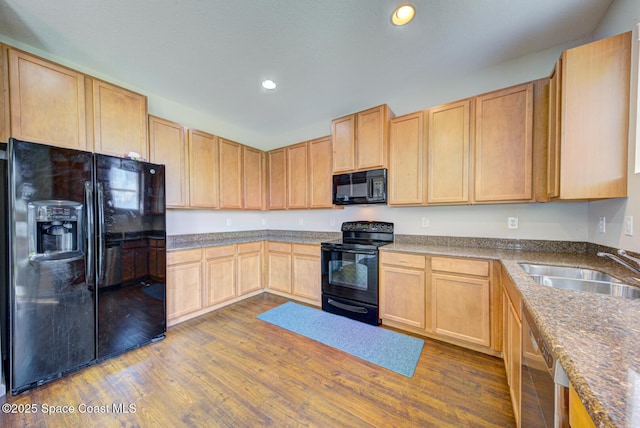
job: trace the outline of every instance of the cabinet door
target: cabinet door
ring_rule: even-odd
[[[203,132],[195,130],[188,130],[189,175],[189,206],[195,208],[217,208],[219,200],[218,174],[219,170],[218,157],[218,139],[216,136]]]
[[[310,141],[308,146],[309,154],[309,178],[308,183],[309,187],[308,196],[309,208],[332,208],[332,156],[331,137],[327,136]]]
[[[508,295],[505,291],[503,294],[505,309],[505,339],[504,350],[507,375],[514,414],[518,426],[519,425],[521,410],[521,374],[522,352],[521,348],[522,340],[522,326],[516,311],[508,297]]]
[[[276,290],[288,293],[292,293],[292,280],[291,271],[292,267],[291,244],[275,243],[269,242],[267,256],[267,287]]]
[[[423,113],[419,112],[395,118],[390,121],[389,128],[390,139],[389,144],[390,148],[389,161],[389,205],[421,205],[424,201],[424,193],[423,189],[424,175],[423,169],[424,163]]]
[[[333,152],[332,156],[333,164],[333,173],[353,171],[356,166],[355,158],[356,150],[356,115],[349,115],[332,121],[332,138]]]
[[[547,153],[547,196],[554,199],[560,195],[560,146],[561,138],[560,134],[561,124],[561,119],[560,115],[561,109],[561,76],[562,72],[561,59],[559,59],[549,79],[549,119],[548,130]]]
[[[426,328],[425,288],[425,273],[424,269],[414,269],[397,266],[382,264],[380,274],[380,310],[382,319],[394,321],[413,327],[422,329]],[[424,265],[424,256],[421,256],[423,260]]]
[[[305,298],[310,299],[319,305],[321,302],[321,270],[320,247],[316,245],[298,245],[293,245],[293,263],[292,267],[293,273],[293,294]]]
[[[172,320],[200,309],[202,308],[202,272],[200,260],[201,249],[193,250],[177,251],[167,253],[167,316],[168,320]]]
[[[238,244],[237,269],[237,291],[239,296],[262,288],[262,268],[262,242],[251,242],[253,243]]]
[[[286,188],[287,184],[286,175],[286,151],[284,147],[267,153],[268,172],[268,210],[286,209]]]
[[[479,345],[490,346],[490,313],[489,280],[436,273],[431,276],[432,281],[433,305],[433,318],[432,323],[436,333]]]
[[[8,48],[0,43],[0,141],[7,142],[10,135],[10,117],[9,94],[9,79],[8,56]]]
[[[238,143],[221,138],[219,138],[220,202],[220,208],[225,209],[238,209],[242,208],[242,146]]]
[[[387,167],[388,153],[388,117],[389,111],[387,105],[382,105],[357,113],[356,122],[357,126],[356,139],[356,151],[357,157],[356,168],[360,170],[383,168]]]
[[[211,306],[228,300],[236,296],[236,259],[235,254],[236,250],[235,245],[226,245],[228,246],[213,247],[206,249],[205,253],[206,257],[205,267],[206,273],[205,306]]]
[[[469,202],[470,135],[471,103],[470,99],[440,106],[428,110],[427,131],[427,154],[428,158],[427,175],[427,203],[432,204],[448,204]]]
[[[18,139],[74,149],[91,150],[87,142],[85,91],[85,76],[77,72],[14,49],[9,49],[9,79],[11,122],[11,136]]]
[[[631,58],[631,33],[628,32],[564,51],[561,62],[561,118],[559,124],[561,128],[560,199],[589,199],[627,197],[627,156],[629,136],[629,106]]]
[[[93,78],[93,114],[94,152],[116,156],[124,156],[131,152],[136,152],[146,159],[149,158],[147,126],[147,98],[142,95]]]
[[[151,162],[157,163],[165,165],[165,181],[166,205],[170,207],[186,207],[189,203],[188,197],[189,193],[188,173],[188,150],[186,138],[186,130],[184,126],[167,120],[152,116],[149,116],[149,126]]]
[[[533,82],[483,95],[476,98],[475,163],[475,192],[474,197],[476,202],[515,201],[531,200],[532,196],[532,164],[533,154],[532,150],[533,92]]]
[[[287,207],[291,209],[300,209],[307,208],[307,179],[308,171],[307,162],[308,156],[307,143],[301,143],[287,147]]]
[[[243,208],[246,209],[260,210],[264,208],[264,184],[265,180],[264,165],[264,155],[262,151],[245,146],[242,147],[243,153]]]

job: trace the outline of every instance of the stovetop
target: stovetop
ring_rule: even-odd
[[[343,235],[342,239],[335,240],[321,243],[323,248],[331,249],[354,250],[375,250],[394,241],[394,224],[392,223],[373,221],[355,221],[353,222],[344,222],[341,228]]]

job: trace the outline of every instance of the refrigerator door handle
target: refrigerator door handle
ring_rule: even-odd
[[[87,181],[84,183],[85,187],[85,199],[87,219],[86,227],[87,231],[87,247],[85,265],[85,278],[87,285],[92,286],[95,284],[94,273],[94,250],[95,246],[94,241],[95,237],[94,220],[94,211],[93,192],[92,181]]]
[[[102,182],[97,182],[97,193],[98,215],[98,232],[97,230],[98,238],[98,277],[99,281],[103,282],[104,280],[105,269],[104,262],[105,249],[104,230],[104,191]]]

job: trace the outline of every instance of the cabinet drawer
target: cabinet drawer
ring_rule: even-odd
[[[432,270],[471,275],[482,276],[486,277],[489,276],[489,262],[477,260],[437,257],[432,257],[431,262]]]
[[[291,251],[291,244],[287,243],[275,242],[268,242],[268,251],[281,252],[285,252],[290,253]]]
[[[166,257],[167,261],[167,265],[174,265],[191,262],[199,262],[201,258],[201,248],[196,249],[175,251],[171,251],[167,252]]]
[[[205,252],[205,257],[208,259],[227,256],[231,256],[235,255],[236,250],[235,245],[224,245],[226,246],[211,247],[207,248]]]
[[[293,253],[296,254],[315,256],[320,257],[320,250],[319,246],[315,245],[298,244],[294,244],[293,247]]]
[[[250,242],[250,243],[246,243],[238,244],[238,253],[241,254],[261,251],[262,242]]]
[[[399,266],[408,267],[419,269],[425,269],[425,256],[412,254],[391,252],[381,252],[380,257],[381,263]]]

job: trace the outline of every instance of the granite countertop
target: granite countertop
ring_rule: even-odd
[[[517,263],[524,262],[582,267],[596,269],[609,273],[626,282],[631,274],[629,270],[613,262],[588,253],[566,253],[551,251],[530,251],[431,244],[397,243],[381,247],[381,251],[396,251],[432,255],[441,255],[499,260],[523,297],[523,301],[533,316],[535,321],[597,426],[604,427],[640,427],[640,299],[634,299],[546,287],[535,282]]]
[[[327,232],[291,231],[268,230],[260,231],[248,231],[196,234],[186,235],[177,235],[167,236],[167,251],[172,251],[206,247],[236,244],[263,240],[301,244],[319,245],[323,242],[341,238],[341,233]]]

